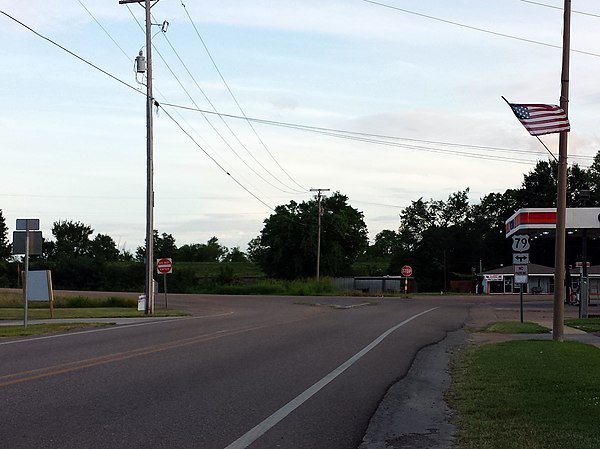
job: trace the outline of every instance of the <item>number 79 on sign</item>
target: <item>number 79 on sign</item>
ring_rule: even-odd
[[[530,247],[529,235],[522,234],[520,235],[513,235],[512,250],[518,252],[522,252],[527,251],[531,248]]]

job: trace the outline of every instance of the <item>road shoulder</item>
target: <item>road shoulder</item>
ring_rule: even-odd
[[[446,338],[434,345],[429,346],[419,351],[407,375],[389,389],[370,422],[366,433],[359,449],[397,449],[410,447],[412,449],[445,449],[452,446],[454,435],[454,427],[450,422],[451,411],[443,397],[451,382],[449,363],[455,351],[467,343],[466,333],[460,330],[448,334]]]

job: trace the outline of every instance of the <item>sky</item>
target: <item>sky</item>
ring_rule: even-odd
[[[401,210],[418,198],[444,200],[452,193],[469,188],[471,202],[476,203],[486,194],[519,187],[525,173],[550,156],[538,141],[523,128],[501,97],[516,103],[559,103],[562,35],[562,1],[556,0],[525,1],[521,0],[385,0],[376,3],[362,0],[297,1],[239,0],[203,1],[161,0],[152,7],[153,22],[170,24],[164,33],[159,25],[153,26],[153,82],[155,99],[163,106],[154,112],[154,229],[173,235],[177,245],[203,243],[215,235],[223,246],[245,249],[277,205],[312,200],[311,188],[321,188],[347,195],[350,205],[363,212],[371,240],[383,229],[398,229]],[[144,77],[134,72],[134,58],[145,49],[144,10],[139,4],[121,5],[117,1],[63,0],[0,1],[0,96],[3,102],[0,111],[0,208],[11,232],[17,218],[39,218],[45,238],[51,238],[52,223],[61,220],[80,221],[113,238],[121,250],[133,251],[144,242],[146,221],[146,122]],[[600,4],[593,0],[573,0],[571,45],[569,162],[588,167],[600,146]],[[5,13],[106,72],[99,71],[17,23]],[[542,136],[543,142],[556,154],[558,134]]]

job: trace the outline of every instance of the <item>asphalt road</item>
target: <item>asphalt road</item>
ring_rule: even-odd
[[[463,326],[472,300],[449,299],[370,299],[371,305],[359,306],[364,300],[325,298],[258,297],[223,297],[169,295],[169,306],[192,311],[194,316],[176,320],[154,321],[106,329],[75,332],[66,335],[0,341],[0,446],[8,448],[206,448],[210,449],[259,448],[356,448],[360,444],[372,414],[389,386],[406,374],[418,350],[444,338],[448,332]],[[317,302],[338,307],[310,305]]]

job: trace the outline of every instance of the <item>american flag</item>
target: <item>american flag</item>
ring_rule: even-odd
[[[566,131],[570,131],[570,125],[565,111],[558,106],[545,104],[516,104],[510,103],[510,106],[516,116],[531,135],[535,136]]]

